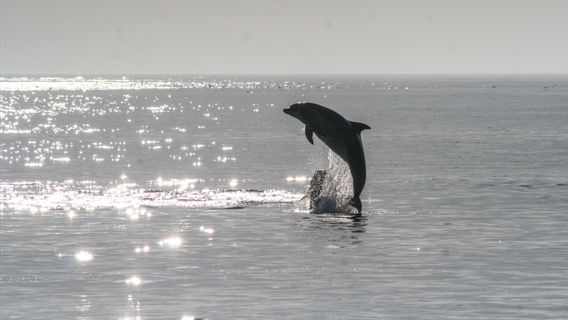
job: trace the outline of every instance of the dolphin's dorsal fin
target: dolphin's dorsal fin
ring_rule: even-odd
[[[313,129],[308,125],[306,125],[305,128],[305,134],[307,139],[312,145],[314,144],[313,139]]]
[[[369,126],[363,123],[350,121],[350,123],[352,127],[355,131],[356,133],[360,134],[360,132],[366,129],[371,129]]]

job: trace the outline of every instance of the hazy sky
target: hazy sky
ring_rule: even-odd
[[[160,1],[130,0],[91,1],[71,0],[1,0],[1,74],[103,74],[304,73],[568,73],[568,0],[407,0],[372,1],[302,0],[294,1],[248,0]]]

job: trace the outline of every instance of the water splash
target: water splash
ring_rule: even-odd
[[[329,149],[328,158],[328,167],[325,171],[325,175],[323,179],[312,178],[312,183],[306,197],[296,204],[297,209],[314,213],[356,213],[356,209],[348,204],[349,200],[353,195],[352,184],[352,179],[350,171],[346,163],[338,156]],[[311,192],[317,190],[319,192]]]

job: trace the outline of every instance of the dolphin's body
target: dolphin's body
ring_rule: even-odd
[[[353,184],[353,198],[350,199],[349,204],[356,208],[360,214],[362,207],[360,196],[366,181],[366,169],[365,158],[360,134],[362,130],[371,128],[367,125],[362,123],[349,121],[336,112],[323,106],[312,103],[299,103],[291,105],[288,109],[282,110],[287,114],[296,118],[305,124],[305,131],[306,137],[312,145],[314,132],[317,137],[325,143],[328,147],[348,164],[351,173]]]

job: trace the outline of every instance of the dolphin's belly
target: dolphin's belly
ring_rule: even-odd
[[[335,153],[339,156],[345,161],[347,162],[348,156],[348,150],[345,144],[342,140],[338,139],[331,138],[328,136],[322,137],[318,135],[319,138]]]

